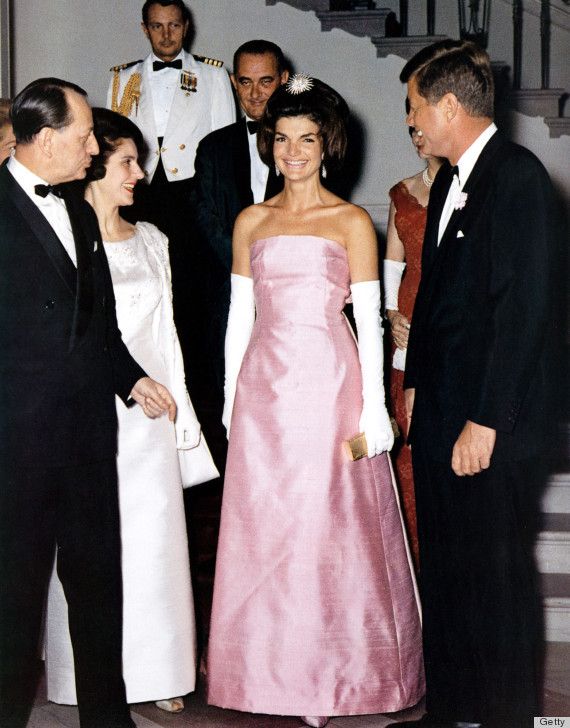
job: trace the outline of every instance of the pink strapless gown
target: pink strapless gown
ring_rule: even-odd
[[[209,703],[249,712],[289,715],[345,715],[396,711],[418,703],[424,692],[420,620],[401,516],[386,454],[350,463],[341,443],[356,434],[362,406],[361,377],[356,345],[342,312],[350,289],[346,250],[334,241],[312,236],[277,236],[255,242],[251,252],[257,319],[239,376],[231,428],[217,558],[208,660]]]

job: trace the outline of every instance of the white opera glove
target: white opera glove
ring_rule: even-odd
[[[386,407],[383,376],[383,356],[382,327],[380,313],[381,298],[379,280],[355,283],[351,285],[354,318],[356,323],[358,338],[358,348],[362,379],[363,408],[359,423],[360,431],[365,433],[369,458],[391,449],[394,442],[394,435]]]
[[[405,262],[388,259],[384,259],[383,264],[384,303],[384,310],[398,310],[398,298],[399,290],[403,273],[406,266]]]
[[[229,438],[231,419],[237,384],[237,380],[243,359],[249,343],[255,319],[255,308],[253,286],[253,279],[246,276],[231,273],[231,292],[229,313],[225,341],[225,369],[224,406],[222,416],[222,422],[226,429]]]
[[[398,304],[399,290],[403,273],[406,266],[405,262],[388,259],[384,259],[383,264],[384,306],[385,313],[387,310],[399,311]],[[392,363],[393,368],[401,371],[405,371],[406,349],[395,348]]]

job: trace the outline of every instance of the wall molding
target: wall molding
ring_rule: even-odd
[[[390,203],[367,203],[359,202],[358,204],[368,212],[376,228],[381,234],[385,235],[387,230]]]
[[[11,68],[10,63],[11,59],[10,46],[10,0],[0,0],[0,96],[5,97],[10,97],[11,93]]]

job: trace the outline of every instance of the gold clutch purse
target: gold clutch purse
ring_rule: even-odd
[[[364,433],[360,433],[348,440],[343,442],[343,445],[351,461],[356,461],[368,455],[368,448],[366,438]],[[400,434],[398,426],[394,418],[392,416],[390,419],[395,438],[399,437]]]
[[[343,442],[343,444],[350,460],[353,461],[360,459],[367,456],[368,450],[365,434],[363,433],[359,433],[349,440]]]

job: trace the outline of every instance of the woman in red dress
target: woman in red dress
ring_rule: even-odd
[[[423,141],[420,133],[411,130],[412,141],[420,158],[427,161],[426,167],[415,175],[399,182],[389,190],[391,201],[388,226],[386,256],[384,263],[384,279],[386,316],[390,324],[393,342],[393,357],[390,375],[390,391],[393,413],[403,437],[396,442],[392,453],[401,495],[405,522],[416,567],[419,563],[414,488],[410,447],[404,442],[408,429],[410,413],[406,405],[403,387],[405,360],[411,317],[421,275],[421,255],[427,215],[427,207],[431,185],[442,162],[440,158],[427,155],[422,152]]]

